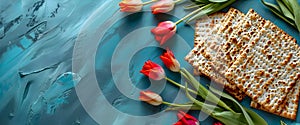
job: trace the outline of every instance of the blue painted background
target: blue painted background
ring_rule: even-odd
[[[75,124],[90,125],[97,125],[95,118],[90,117],[81,104],[77,96],[74,88],[81,80],[85,81],[87,74],[72,71],[72,66],[74,46],[76,42],[84,43],[89,41],[78,41],[78,37],[86,37],[82,32],[86,25],[89,25],[88,30],[90,34],[99,29],[103,30],[103,38],[97,39],[99,43],[94,55],[89,55],[95,57],[95,71],[98,83],[103,94],[99,94],[95,93],[96,96],[103,97],[114,107],[121,112],[132,115],[139,116],[144,116],[157,113],[166,108],[165,106],[154,107],[129,98],[121,94],[116,87],[116,83],[112,80],[111,67],[112,54],[120,41],[131,32],[142,27],[154,27],[159,21],[170,20],[175,21],[189,12],[180,8],[187,3],[178,4],[173,11],[168,14],[152,15],[149,10],[149,6],[144,7],[144,12],[129,15],[123,14],[118,11],[118,1],[108,0],[88,0],[84,1],[76,0],[14,0],[8,1],[0,0],[0,103],[0,125],[41,125],[51,125],[55,124],[60,125],[71,125]],[[137,52],[131,59],[129,65],[129,71],[123,71],[122,67],[116,73],[122,75],[122,72],[129,72],[132,85],[140,89],[145,89],[150,86],[149,80],[139,73],[139,71],[146,60],[150,59],[160,64],[162,64],[158,57],[164,50],[157,47],[148,47]],[[251,7],[266,19],[270,20],[289,34],[296,38],[299,45],[300,37],[299,32],[295,29],[275,16],[261,4],[259,0],[240,0],[232,5],[232,6],[246,13]],[[174,51],[182,66],[192,70],[191,66],[184,61],[183,58],[189,50],[183,49],[180,41],[185,41],[188,47],[192,47],[193,43],[193,24],[189,25],[179,24],[178,29],[177,36],[171,39],[164,47],[168,46]],[[253,109],[263,117],[269,124],[273,125],[279,124],[279,119],[291,124],[300,123],[300,118],[299,113],[296,121],[285,119],[259,110]],[[129,53],[129,49],[134,49],[134,42],[142,42],[157,45],[153,38],[149,32],[145,33],[141,32],[142,35],[136,37],[132,43],[128,43],[128,51],[123,49],[124,54]],[[174,94],[183,93],[175,87],[167,84],[161,94],[165,100],[170,102],[174,100]],[[171,124],[176,122],[176,112],[166,112],[164,116],[168,116],[168,119],[157,121],[145,120],[142,124]],[[138,124],[129,119],[117,116],[111,124]],[[175,80],[180,81],[180,75],[167,71],[166,69],[166,73]],[[89,17],[99,15],[91,24],[87,24]],[[244,106],[249,107],[250,98],[246,98],[242,103]],[[101,109],[101,103],[96,112],[103,114],[108,114],[111,112],[101,112],[106,109]],[[201,83],[206,84],[210,82],[209,79],[200,77]],[[200,123],[205,124],[211,124],[214,120],[210,118]],[[194,116],[198,116],[198,112],[191,112]],[[118,62],[122,62],[122,58],[117,58]],[[185,101],[184,96],[180,95],[183,99],[180,101]],[[109,23],[113,26],[108,27]]]

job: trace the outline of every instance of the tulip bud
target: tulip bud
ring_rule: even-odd
[[[167,48],[165,53],[163,53],[160,57],[163,62],[166,66],[168,68],[172,71],[175,72],[179,72],[180,70],[180,65],[178,61],[178,59],[177,61],[173,53],[170,49]]]
[[[174,125],[200,125],[199,121],[194,117],[190,115],[183,112],[184,111],[179,111],[177,115],[177,116],[179,120],[177,123],[173,124]]]
[[[155,80],[160,80],[164,78],[165,78],[165,73],[163,68],[159,65],[149,60],[150,61],[145,62],[145,63],[141,71],[140,72],[152,79]]]
[[[214,125],[224,125],[220,122],[216,122],[214,123],[212,124]]]
[[[140,0],[123,0],[119,3],[120,9],[122,12],[136,12],[141,11],[143,6],[143,2]]]
[[[177,30],[176,24],[170,21],[165,21],[160,23],[159,23],[157,27],[153,28],[151,31],[155,36],[156,41],[157,41],[162,45],[168,40],[176,33],[176,28]]]
[[[139,98],[140,100],[148,103],[152,105],[157,106],[161,104],[162,104],[163,101],[161,96],[151,91],[141,91],[140,94]]]
[[[151,6],[152,13],[155,14],[162,13],[166,13],[170,11],[174,8],[175,2],[172,0],[160,0],[160,1]]]

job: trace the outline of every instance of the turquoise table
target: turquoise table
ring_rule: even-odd
[[[171,102],[187,102],[184,92],[164,81],[151,81],[139,72],[145,61],[150,60],[162,64],[159,58],[165,47],[171,48],[182,66],[192,72],[192,67],[183,59],[193,46],[194,24],[179,24],[177,34],[162,47],[158,45],[150,31],[158,22],[168,20],[175,21],[191,11],[185,11],[181,8],[188,3],[179,3],[174,10],[167,14],[152,15],[149,6],[145,6],[142,12],[131,14],[119,12],[118,0],[89,0],[85,1],[75,0],[43,0],[21,1],[12,0],[8,2],[0,4],[0,112],[0,125],[54,125],[119,125],[123,124],[142,125],[166,125],[177,122],[176,111],[164,111],[167,107],[163,105],[155,107],[142,102],[138,100],[139,91],[149,89],[160,93],[164,100]],[[246,13],[251,7],[266,19],[270,20],[296,39],[300,45],[300,34],[292,27],[274,15],[257,0],[240,0],[230,6],[236,8]],[[300,123],[299,111],[296,121],[289,120],[263,111],[250,108],[260,115],[271,125],[279,125],[280,120],[292,125]],[[196,111],[189,111],[192,115],[199,118],[201,124],[212,124],[215,120]],[[169,71],[164,67],[167,75],[179,83],[183,81],[180,75]],[[210,79],[203,77],[197,77],[202,84],[211,84]],[[246,98],[240,103],[249,109],[250,99]],[[221,11],[227,12],[228,8]]]

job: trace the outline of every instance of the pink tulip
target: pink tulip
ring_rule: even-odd
[[[140,94],[139,100],[140,98],[140,100],[148,103],[152,105],[157,106],[161,104],[162,104],[163,101],[161,96],[151,91],[141,91]]]
[[[122,12],[136,12],[141,11],[143,6],[143,2],[140,0],[123,0],[119,3],[120,9]]]
[[[157,41],[162,45],[173,36],[176,32],[177,27],[176,24],[170,21],[166,21],[159,23],[157,27],[153,28],[151,31],[155,36],[156,41]]]
[[[160,0],[160,1],[151,6],[152,13],[155,14],[162,13],[166,13],[170,11],[174,8],[175,2],[172,0]]]

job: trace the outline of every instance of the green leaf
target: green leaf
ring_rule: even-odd
[[[288,0],[292,8],[293,12],[297,11],[295,9],[295,8],[299,8],[299,5],[297,0]]]
[[[280,121],[280,125],[288,125],[286,123],[281,120]]]
[[[172,103],[166,104],[169,106],[171,106],[166,109],[167,110],[201,110],[201,107],[200,107],[196,105],[192,102],[191,103],[181,104],[176,104]]]
[[[187,89],[185,89],[186,96],[195,104],[201,108],[201,111],[206,112],[204,113],[210,114],[214,111],[218,111],[219,112],[224,111],[223,109],[215,105],[212,105],[201,102],[194,98],[190,95]],[[185,84],[186,88],[188,87],[186,81]]]
[[[229,0],[209,0],[210,2],[219,3],[227,2]]]
[[[297,28],[300,33],[300,7],[297,1],[298,0],[290,0],[290,2],[292,5],[293,11],[294,9],[295,23]]]
[[[209,0],[192,0],[193,2],[204,3],[209,3]]]
[[[204,7],[200,9],[202,10],[199,10],[198,14],[196,14],[187,21],[188,22],[192,21],[193,20],[202,17],[200,16],[208,15],[221,10],[228,6],[237,0],[229,0],[229,1],[222,3],[211,3],[205,6],[202,6]]]
[[[241,117],[243,116],[239,113],[232,114],[234,113],[227,111],[226,111],[222,111],[224,112],[216,112],[212,113],[212,115],[211,116],[216,119],[220,121],[226,125],[247,125],[247,122],[244,117]]]
[[[290,4],[289,0],[282,0],[282,1],[289,10],[289,11],[293,13],[293,11],[291,3]]]
[[[236,113],[229,111],[225,111],[222,109],[216,106],[204,103],[197,100],[190,95],[187,89],[186,89],[185,89],[186,96],[198,106],[201,107],[201,111],[205,113],[218,120],[227,125],[248,125],[245,123],[247,123],[245,119],[243,117],[242,118],[240,113]],[[185,87],[187,88],[188,87],[186,81],[185,83]]]
[[[299,12],[295,12],[295,22],[298,30],[300,33],[300,10],[299,7],[297,11]]]
[[[215,10],[215,12],[218,11],[213,8],[216,8],[219,3],[211,3],[209,4],[208,4],[199,9],[199,12],[187,20],[187,23],[191,21],[201,17],[205,15],[208,15],[214,12],[214,11]]]
[[[204,6],[206,4],[192,4],[184,6],[184,9],[191,9]]]
[[[258,125],[256,124],[263,125],[267,125],[266,121],[259,116],[259,115],[252,111],[244,107],[237,101],[232,97],[229,95],[225,93],[211,87],[210,86],[210,90],[214,93],[219,95],[222,96],[222,97],[232,101],[234,104],[238,105],[242,112],[248,123],[248,124],[253,125]]]
[[[196,90],[197,88],[198,96],[199,94],[202,98],[207,100],[213,103],[217,104],[222,107],[230,111],[234,112],[230,107],[225,104],[222,100],[209,91],[193,77],[187,70],[183,68],[180,72],[186,79],[188,82],[188,83],[192,84],[192,85]]]
[[[268,125],[268,124],[263,118],[253,111],[249,109],[244,107],[243,109],[245,109],[252,119],[255,125]]]
[[[284,15],[286,17],[292,20],[294,20],[294,17],[292,13],[291,12],[284,3],[280,0],[276,0],[279,6],[281,11]]]
[[[281,14],[280,8],[276,5],[266,2],[263,0],[261,0],[264,5],[269,9],[276,15],[288,23],[296,28],[297,28],[294,22],[295,21],[292,21],[284,16],[282,12]]]
[[[237,102],[234,98],[229,95],[225,93],[215,89],[211,87],[210,86],[210,90],[215,93],[218,94],[218,95],[230,100],[236,104],[237,105],[238,105],[247,121],[249,125],[254,125],[254,124],[251,118],[248,114],[244,109],[242,105],[239,104],[239,102]]]

